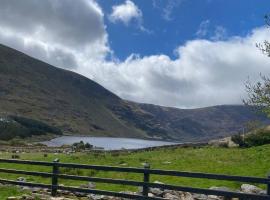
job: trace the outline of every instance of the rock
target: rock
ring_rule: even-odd
[[[220,187],[212,186],[214,187],[210,187],[209,189],[214,190],[225,191],[229,192],[233,191],[229,188],[225,187]],[[207,200],[222,200],[227,198],[225,197],[224,197],[213,195],[208,195],[208,196]]]
[[[27,195],[25,194],[21,196],[20,199],[21,200],[35,200],[36,198],[30,195]],[[39,199],[41,199],[40,197]]]
[[[86,197],[88,195],[85,193],[80,192],[76,192],[74,193],[76,197]]]
[[[26,182],[26,178],[24,177],[19,177],[18,176],[17,181],[22,182]]]
[[[179,196],[171,194],[172,193],[165,193],[165,195],[163,196],[165,199],[174,200],[181,200],[181,198]]]
[[[249,193],[260,194],[258,193],[262,192],[264,191],[260,188],[259,188],[256,186],[248,184],[242,184],[241,187],[241,191],[245,193]]]
[[[163,164],[171,164],[171,162],[170,161],[167,161],[163,162]]]
[[[90,194],[86,196],[91,200],[104,200],[106,197],[103,195],[98,195]]]
[[[194,199],[191,193],[187,192],[185,192],[181,194],[180,197],[181,200],[194,200]]]
[[[90,189],[94,189],[96,187],[95,183],[89,182],[88,185],[89,190]]]
[[[267,193],[267,191],[265,190],[260,191],[258,194],[261,195],[266,195]]]
[[[148,197],[153,197],[156,196],[152,193],[148,193]]]
[[[203,194],[193,194],[193,196],[194,200],[207,200],[208,199],[207,195]]]
[[[40,193],[41,191],[41,189],[36,187],[32,188],[29,189],[33,192],[31,193]]]
[[[8,197],[7,200],[19,200],[18,197],[12,196],[10,197]]]
[[[30,187],[26,186],[22,186],[21,188],[22,190],[26,190],[27,191],[31,189]]]
[[[90,182],[87,184],[80,185],[80,188],[83,188],[94,189],[96,186],[94,183]]]
[[[165,192],[164,191],[158,188],[150,188],[149,192],[150,190],[150,194],[151,193],[155,195],[156,196],[163,196],[161,195]]]
[[[218,187],[215,186],[208,188],[212,190],[227,191],[229,192],[233,191],[229,188],[225,187]]]
[[[223,197],[219,197],[215,195],[208,195],[208,196],[207,200],[222,200],[225,198]]]
[[[154,183],[159,184],[164,184],[164,183],[156,180],[155,182],[154,180]]]

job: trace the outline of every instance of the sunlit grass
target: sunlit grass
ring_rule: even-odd
[[[265,177],[270,169],[270,145],[263,146],[245,149],[231,148],[233,149],[225,148],[206,147],[200,148],[188,148],[166,149],[144,152],[117,155],[108,153],[99,155],[91,153],[78,153],[69,155],[63,154],[48,154],[48,157],[44,157],[42,153],[28,153],[20,154],[20,159],[46,161],[52,161],[56,158],[59,158],[61,162],[70,163],[77,163],[101,165],[120,166],[135,167],[142,167],[144,162],[150,163],[151,168],[198,172],[202,172],[233,175]],[[227,186],[235,189],[240,187],[241,183],[230,181],[221,181],[201,179],[183,178],[164,176],[151,176],[151,181],[157,180],[165,183],[206,188],[213,186]],[[120,179],[143,180],[142,174],[131,173],[109,172],[91,170],[71,169],[61,168],[61,172],[69,174],[100,177],[108,177]],[[9,168],[33,171],[51,172],[51,167],[45,167],[25,165],[5,164],[1,163],[0,168]],[[102,189],[120,191],[131,190],[135,191],[139,188],[134,187],[109,184],[103,184],[97,183],[97,188]],[[40,177],[26,176],[28,181],[50,183],[51,179],[45,179]],[[60,180],[60,184],[77,186],[86,182],[64,180]],[[2,178],[15,179],[22,175],[0,174]],[[11,158],[11,153],[1,153],[0,158]]]

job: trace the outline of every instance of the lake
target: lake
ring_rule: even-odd
[[[148,140],[129,138],[121,138],[101,137],[92,137],[72,136],[63,136],[51,140],[49,141],[42,142],[42,143],[52,147],[59,147],[63,145],[70,145],[76,142],[78,142],[82,141],[85,143],[87,142],[97,147],[101,147],[105,149],[106,150],[118,150],[123,148],[126,149],[138,149],[150,147],[169,145],[176,144],[178,143],[176,143],[164,141]]]

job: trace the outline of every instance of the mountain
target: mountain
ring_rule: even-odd
[[[153,105],[136,103],[123,100],[100,85],[89,79],[73,72],[54,67],[8,47],[0,45],[0,117],[15,116],[39,121],[61,130],[64,134],[73,135],[109,136],[116,137],[153,138],[184,141],[205,140],[230,135],[242,129],[244,123],[250,120],[258,119],[264,122],[268,122],[265,117],[255,115],[250,108],[242,106],[217,106],[205,108],[193,109],[184,109],[170,108]]]

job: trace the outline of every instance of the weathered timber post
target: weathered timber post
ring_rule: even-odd
[[[150,181],[150,174],[148,170],[150,169],[150,164],[146,163],[144,165],[145,172],[144,170],[144,183],[149,183]],[[146,185],[144,185],[143,188],[143,196],[148,197],[149,189],[150,188]]]
[[[269,195],[270,197],[270,180],[267,185],[267,195]],[[267,177],[268,177],[269,180],[270,178],[270,171]]]
[[[51,193],[52,196],[56,196],[57,194],[58,179],[57,174],[59,173],[59,169],[58,165],[59,159],[55,159],[53,162],[52,178]]]

